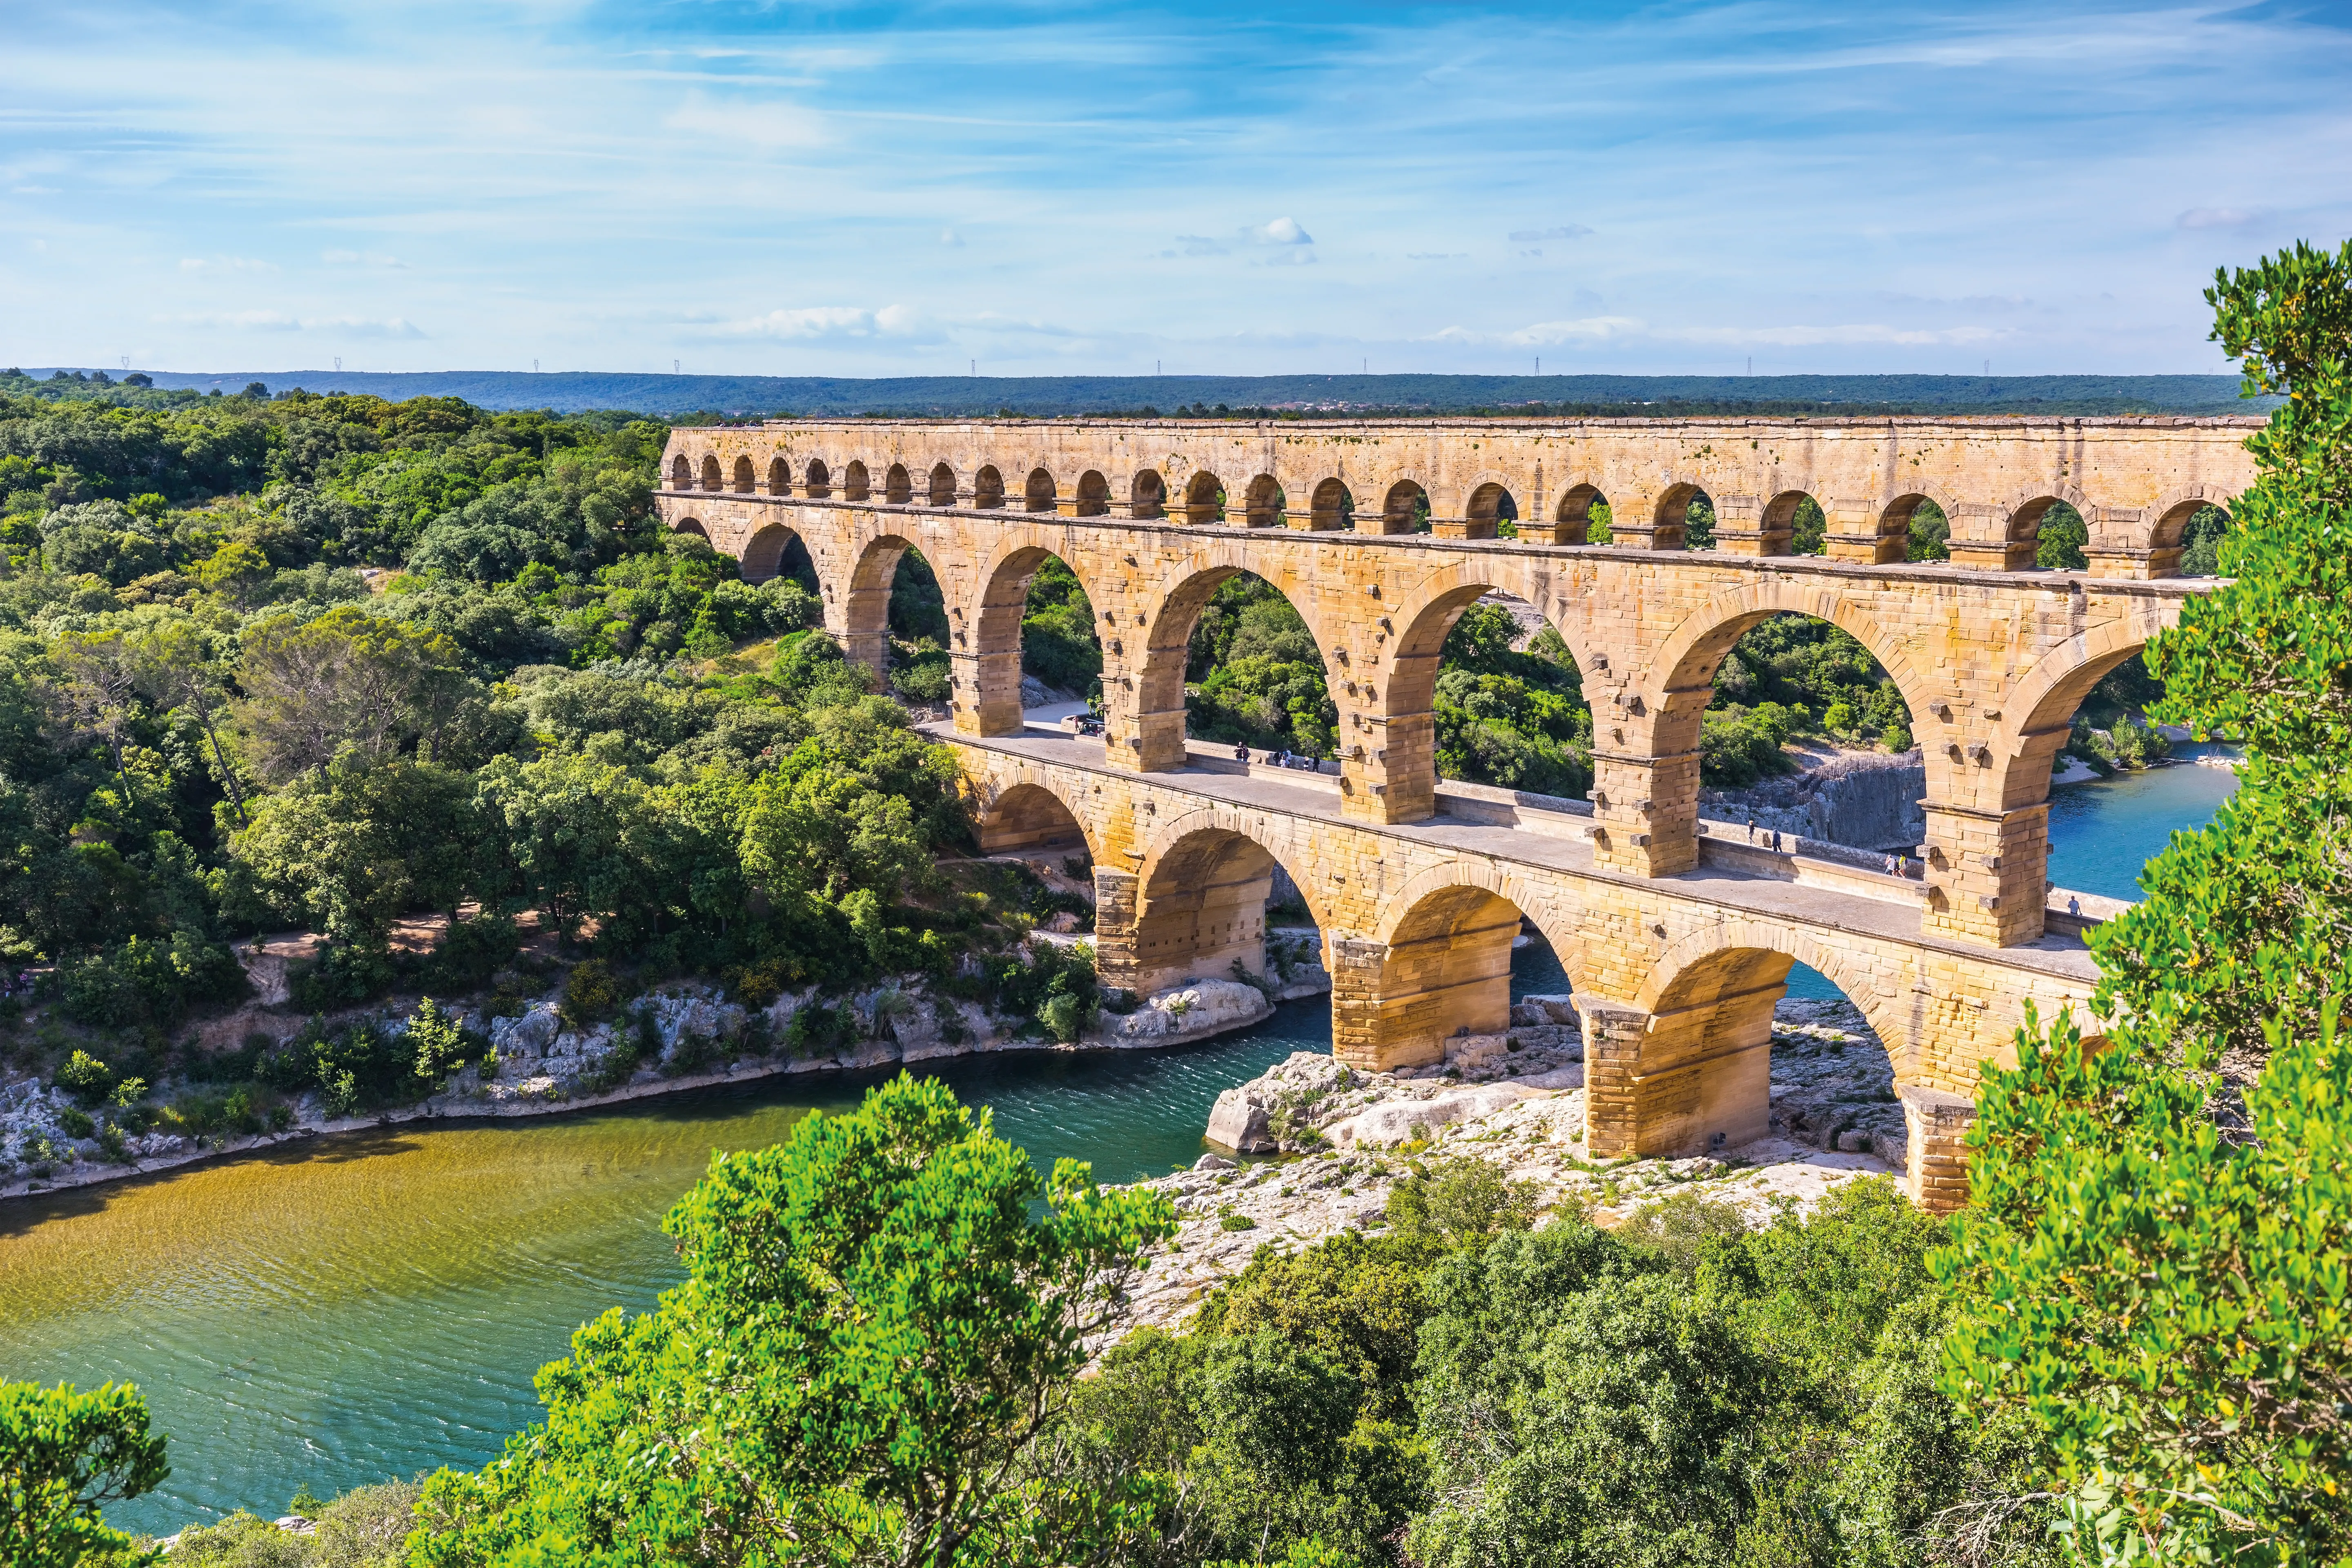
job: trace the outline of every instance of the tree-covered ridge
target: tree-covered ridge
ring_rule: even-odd
[[[315,931],[329,945],[293,982],[297,1005],[323,1010],[372,996],[396,980],[465,991],[508,973],[533,925],[640,977],[701,971],[755,1000],[793,985],[835,989],[913,972],[967,999],[1012,1004],[1074,1037],[1094,1005],[1090,966],[1013,955],[1043,890],[937,868],[970,841],[952,764],[817,631],[813,587],[787,574],[755,589],[698,536],[666,534],[649,505],[663,426],[625,418],[494,415],[446,401],[399,406],[364,398],[184,398],[156,406],[106,398],[0,400],[7,554],[0,612],[0,963],[43,965],[62,1014],[98,1034],[76,1092],[106,1131],[263,1122],[283,1095],[320,1088],[341,1110],[429,1093],[457,1063],[411,1068],[384,1037],[322,1035],[281,1051],[207,1056],[173,1046],[180,1021],[246,990],[231,942],[268,929]],[[430,953],[398,950],[394,931],[418,917],[441,922]],[[143,1098],[166,1079],[192,1086],[168,1105]],[[918,560],[907,578],[918,612],[928,576]]]

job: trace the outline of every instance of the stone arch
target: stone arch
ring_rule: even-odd
[[[1185,486],[1184,521],[1193,526],[1223,523],[1227,503],[1225,487],[1217,475],[1204,468],[1195,470]]]
[[[1260,474],[1251,480],[1244,494],[1244,525],[1251,528],[1278,527],[1284,524],[1286,498],[1278,481],[1271,474]]]
[[[693,484],[693,470],[689,460],[684,453],[674,455],[670,468],[670,488],[680,490],[691,489]]]
[[[1076,515],[1081,517],[1096,517],[1108,515],[1109,509],[1109,487],[1106,477],[1098,469],[1088,469],[1079,477],[1076,504]]]
[[[1328,685],[1337,688],[1339,680],[1331,660],[1330,643],[1312,614],[1312,599],[1258,570],[1265,565],[1238,536],[1229,541],[1205,542],[1189,552],[1181,578],[1156,588],[1145,601],[1153,606],[1142,629],[1142,657],[1128,661],[1134,673],[1136,766],[1146,771],[1176,768],[1185,764],[1185,674],[1192,636],[1209,599],[1224,582],[1245,572],[1261,576],[1283,595],[1305,621],[1323,662]]]
[[[1303,876],[1252,815],[1242,809],[1220,805],[1185,813],[1155,834],[1139,868],[1129,986],[1146,994],[1191,979],[1233,980],[1236,962],[1254,975],[1266,973],[1264,915],[1277,865],[1297,887],[1328,946],[1323,889],[1315,878]]]
[[[1381,718],[1380,727],[1371,732],[1349,728],[1343,711],[1340,751],[1351,789],[1369,789],[1377,777],[1385,809],[1379,815],[1391,822],[1413,821],[1433,810],[1437,781],[1434,690],[1445,640],[1461,616],[1486,595],[1498,593],[1526,600],[1519,587],[1496,580],[1490,565],[1475,560],[1444,564],[1393,609],[1388,619],[1397,629],[1390,648],[1361,670],[1339,676],[1339,689],[1350,701]],[[1589,655],[1582,625],[1564,622],[1539,602],[1535,607],[1566,643],[1580,672],[1588,676],[1601,666]]]
[[[2087,525],[2096,514],[2079,488],[2068,484],[2039,489],[2011,503],[2000,514],[2000,535],[2002,544],[2002,567],[2011,570],[2035,569],[2041,527],[2052,510],[2062,502],[2073,509]]]
[[[789,462],[782,455],[779,454],[772,458],[769,465],[767,479],[767,493],[772,496],[786,496],[792,493],[792,471]]]
[[[1936,692],[1904,645],[1883,629],[1866,609],[1833,588],[1768,577],[1723,595],[1685,616],[1651,657],[1641,699],[1657,712],[1661,729],[1670,710],[1677,714],[1689,704],[1676,700],[1696,693],[1700,700],[1687,713],[1690,744],[1695,744],[1697,721],[1717,668],[1746,632],[1775,614],[1797,614],[1827,622],[1852,635],[1888,673],[1916,721]],[[1685,749],[1680,738],[1659,741],[1660,749]]]
[[[1750,918],[1733,918],[1685,936],[1654,960],[1633,1001],[1647,1016],[1637,1030],[1587,1029],[1588,1147],[1594,1152],[1663,1157],[1697,1154],[1746,1145],[1769,1132],[1772,1020],[1794,962],[1808,963],[1836,984],[1862,1010],[1901,1074],[1909,1055],[1906,1035],[1889,998],[1849,956],[1802,933]]]
[[[678,519],[673,525],[671,531],[677,533],[689,533],[702,538],[707,542],[710,542],[709,532],[703,522],[690,516]]]
[[[861,539],[837,617],[845,658],[866,667],[873,674],[877,690],[888,691],[889,604],[899,562],[914,542],[901,534],[883,531]]]
[[[1024,506],[1029,512],[1049,512],[1056,510],[1057,488],[1050,471],[1041,466],[1031,470],[1024,483]]]
[[[900,506],[908,504],[912,499],[912,484],[908,470],[904,464],[893,462],[886,471],[884,485],[884,500],[887,504]]]
[[[751,458],[747,456],[739,456],[733,464],[732,489],[736,493],[753,493],[756,485],[755,471]]]
[[[869,473],[866,465],[861,460],[853,459],[845,468],[842,478],[843,499],[855,502],[863,502],[870,500],[871,490]]]
[[[1802,489],[1790,489],[1773,496],[1762,510],[1757,553],[1765,556],[1789,556],[1797,553],[1794,542],[1795,521],[1801,508],[1810,500],[1822,514],[1826,529],[1827,511],[1818,498]],[[1826,532],[1822,546],[1826,551]]]
[[[1862,542],[1874,551],[1869,558],[1876,563],[1899,563],[1908,558],[1910,523],[1921,502],[1931,501],[1943,512],[1948,523],[1955,523],[1963,514],[1957,503],[1948,496],[1932,488],[1904,491],[1885,501],[1878,511],[1874,533]]]
[[[980,509],[996,509],[1004,506],[1004,488],[1001,472],[992,465],[984,465],[974,474],[972,505]]]
[[[1012,527],[977,575],[978,598],[968,615],[951,611],[951,627],[960,653],[968,646],[970,654],[957,658],[954,702],[960,729],[983,735],[1018,734],[1022,729],[1022,624],[1033,579],[1048,556],[1059,559],[1076,577],[1090,604],[1099,606],[1111,603],[1088,577],[1083,552],[1068,552],[1059,533],[1036,527]]]
[[[2205,506],[2212,506],[2231,514],[2239,498],[2218,486],[2196,484],[2169,490],[2140,512],[2138,522],[2126,530],[2121,542],[2127,552],[2147,551],[2145,574],[2150,578],[2179,576],[2188,522]],[[2091,548],[2095,552],[2104,542],[2095,531]]]
[[[829,468],[821,458],[811,458],[805,466],[803,479],[803,494],[810,499],[829,499],[832,491],[832,477]]]
[[[814,569],[814,558],[798,531],[772,521],[758,529],[746,542],[739,559],[741,580],[755,584],[763,584],[785,573],[789,552],[797,543]]]
[[[1380,922],[1369,935],[1378,942],[1393,942],[1413,910],[1432,897],[1453,887],[1472,887],[1511,903],[1546,938],[1575,986],[1586,983],[1588,956],[1581,929],[1549,900],[1551,891],[1541,883],[1528,880],[1520,868],[1507,862],[1476,857],[1463,857],[1426,868],[1406,880],[1383,900]]]
[[[1687,548],[1687,521],[1690,505],[1696,500],[1705,498],[1712,508],[1713,498],[1699,482],[1685,480],[1671,484],[1659,495],[1653,510],[1653,548],[1660,550],[1680,550]]]
[[[1508,1028],[1511,957],[1527,907],[1504,890],[1493,867],[1433,867],[1386,902],[1383,926],[1371,942],[1336,952],[1333,1024],[1334,1053],[1352,1064],[1378,1069],[1439,1061],[1451,1037],[1502,1033]]]
[[[992,854],[1082,847],[1090,858],[1099,856],[1096,837],[1085,816],[1058,793],[1045,774],[1009,782],[990,779],[988,791],[976,792],[973,815],[975,833],[983,852]]]
[[[723,489],[723,479],[719,459],[715,454],[706,454],[701,463],[701,488],[706,490],[715,492]]]
[[[1520,510],[1516,497],[1507,483],[1498,478],[1487,478],[1475,484],[1469,493],[1465,505],[1465,517],[1474,522],[1489,523],[1519,521]]]
[[[1997,795],[1981,804],[2008,811],[2046,800],[2052,765],[2069,737],[2074,715],[2097,682],[2179,620],[2178,602],[2136,601],[2131,616],[2105,622],[2063,642],[2042,655],[2004,697],[2002,727],[1990,761],[1996,768]]]
[[[1563,490],[1554,510],[1552,542],[1560,545],[1580,546],[1589,542],[1591,521],[1591,510],[1594,504],[1608,506],[1607,499],[1597,483],[1580,481]]]
[[[1157,520],[1164,517],[1168,492],[1165,480],[1156,469],[1145,468],[1138,472],[1130,484],[1130,513],[1138,520]]]
[[[1313,488],[1310,500],[1311,528],[1316,531],[1332,531],[1353,527],[1353,497],[1344,481],[1335,476],[1323,479]]]
[[[1388,486],[1384,493],[1378,531],[1383,534],[1407,534],[1414,531],[1417,502],[1422,506],[1429,505],[1429,492],[1426,486],[1417,478],[1408,476],[1396,479]]]
[[[952,507],[957,500],[958,486],[956,473],[952,467],[943,461],[935,465],[929,471],[926,495],[929,505],[940,508]]]

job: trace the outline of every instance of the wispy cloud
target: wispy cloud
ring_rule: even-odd
[[[1514,244],[1538,244],[1549,241],[1570,240],[1592,235],[1596,231],[1583,225],[1570,224],[1538,229],[1523,229],[1511,232],[1507,237]]]
[[[423,340],[426,335],[415,325],[398,317],[382,319],[349,316],[298,317],[282,311],[250,310],[232,312],[195,312],[153,318],[157,322],[238,332],[310,332],[373,339]]]

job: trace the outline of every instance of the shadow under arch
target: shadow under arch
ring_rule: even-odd
[[[814,559],[799,531],[779,522],[767,522],[758,529],[744,544],[739,562],[742,581],[755,584],[764,584],[780,576],[792,577],[814,585],[814,591],[821,597],[824,591],[815,572]]]
[[[838,614],[845,658],[867,668],[876,681],[876,689],[887,692],[890,637],[890,605],[900,563],[915,543],[908,536],[882,531],[861,540]]]
[[[1099,849],[1085,820],[1052,784],[1041,779],[1025,779],[1001,785],[993,793],[973,799],[973,826],[982,851],[989,854],[1022,854],[1032,851],[1082,850],[1092,859]]]
[[[675,533],[689,533],[702,538],[706,543],[709,542],[709,531],[698,519],[689,516],[678,519],[672,526],[671,531]]]
[[[956,616],[955,636],[967,641],[969,655],[957,662],[970,670],[957,675],[953,699],[960,729],[981,735],[1018,734],[1022,728],[1023,625],[1033,582],[1048,559],[1058,561],[1076,580],[1090,606],[1111,603],[1062,550],[1060,534],[1041,525],[1009,529],[977,576],[978,599],[967,614]]]
[[[1123,958],[1124,978],[1105,978],[1145,994],[1190,980],[1234,980],[1236,963],[1254,975],[1265,975],[1265,915],[1277,867],[1297,889],[1327,942],[1330,935],[1320,882],[1300,875],[1295,847],[1262,838],[1257,817],[1240,808],[1217,805],[1189,811],[1155,833],[1137,870],[1137,902],[1131,943]]]
[[[1525,921],[1538,924],[1574,981],[1582,965],[1582,945],[1571,931],[1559,931],[1539,892],[1500,866],[1467,860],[1423,871],[1386,900],[1387,919],[1363,951],[1364,963],[1334,970],[1334,1051],[1354,1064],[1379,1069],[1442,1060],[1448,1038],[1507,1031],[1514,947]]]
[[[1836,985],[1876,1032],[1895,1079],[1905,1078],[1911,1053],[1906,1031],[1893,1002],[1842,953],[1803,933],[1756,920],[1734,919],[1685,936],[1654,960],[1632,1002],[1646,1017],[1634,1032],[1590,1029],[1587,1047],[1588,1145],[1593,1152],[1654,1157],[1685,1156],[1742,1147],[1770,1132],[1772,1022],[1794,963],[1806,963]]]

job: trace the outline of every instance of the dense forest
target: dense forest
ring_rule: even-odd
[[[88,384],[87,396],[0,397],[0,963],[51,966],[45,982],[66,1018],[114,1038],[75,1085],[114,1122],[217,1119],[202,1092],[161,1108],[139,1100],[168,1071],[238,1085],[235,1121],[253,1122],[278,1093],[324,1086],[345,1109],[429,1090],[381,1040],[306,1040],[296,1051],[183,1058],[169,1041],[190,1010],[241,995],[246,982],[229,944],[252,931],[292,928],[322,932],[327,947],[292,979],[297,1005],[328,1011],[406,979],[449,994],[507,973],[533,931],[646,977],[687,970],[719,974],[745,996],[912,972],[1030,1009],[1058,992],[1092,1005],[1091,970],[1012,957],[1041,890],[943,873],[937,862],[969,840],[951,763],[815,630],[814,593],[789,575],[754,588],[698,537],[665,534],[652,515],[650,477],[667,427],[616,415],[491,414],[452,400],[168,394]],[[40,1058],[67,1044],[48,1025],[15,1048]],[[427,915],[435,941],[394,943],[396,928]]]

